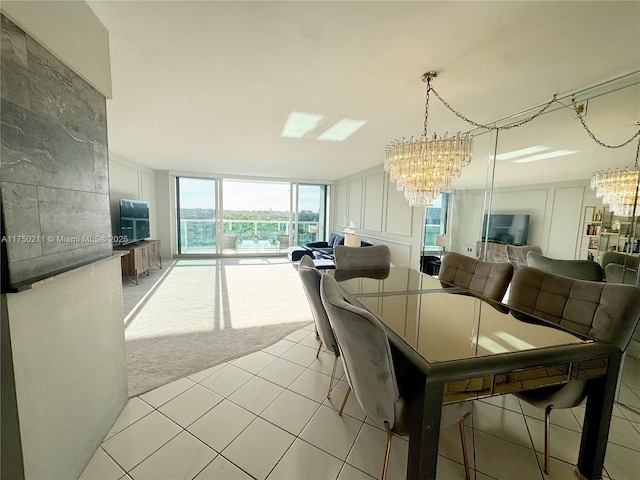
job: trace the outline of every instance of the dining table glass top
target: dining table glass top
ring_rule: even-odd
[[[408,267],[390,267],[388,268],[353,270],[334,270],[327,272],[334,276],[344,290],[349,294],[355,296],[390,294],[401,292],[440,290],[444,287],[441,282],[435,278]]]

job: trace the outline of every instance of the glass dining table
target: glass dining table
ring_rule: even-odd
[[[367,310],[377,317],[385,326],[390,342],[420,373],[417,381],[421,382],[419,405],[409,437],[407,479],[436,479],[436,472],[441,406],[446,404],[517,392],[544,386],[586,379],[588,396],[576,473],[582,479],[595,480],[601,478],[617,379],[622,353],[616,346],[568,331],[559,326],[514,310],[505,305],[472,295],[462,289],[442,283],[435,278],[406,267],[391,267],[375,271],[329,271],[338,281],[346,300]]]

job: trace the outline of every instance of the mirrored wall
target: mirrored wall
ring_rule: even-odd
[[[590,187],[592,174],[599,170],[633,167],[638,146],[638,137],[622,148],[607,148],[598,144],[585,129],[576,114],[576,106],[582,105],[584,122],[597,139],[608,145],[618,145],[633,137],[639,127],[634,123],[640,119],[640,72],[635,72],[592,88],[562,96],[547,111],[528,123],[511,129],[474,130],[474,159],[454,183],[449,195],[449,214],[447,218],[448,250],[491,261],[508,261],[505,244],[537,246],[542,255],[555,259],[590,260],[600,265],[607,274],[605,280],[640,285],[638,263],[640,247],[640,229],[637,216],[616,216]],[[627,351],[618,396],[618,401],[640,412],[640,328]],[[538,111],[534,109],[495,123],[501,127],[512,125],[532,116]]]

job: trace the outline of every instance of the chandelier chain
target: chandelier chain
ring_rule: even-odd
[[[430,81],[430,78],[427,78],[426,100],[425,103],[425,113],[424,124],[423,135],[426,139],[427,135],[428,127],[428,122],[429,104],[430,92],[432,89]]]
[[[429,83],[427,90],[427,96],[429,90],[433,91],[434,95],[441,101],[443,105],[455,115],[464,121],[479,128],[485,128],[491,130],[507,130],[519,127],[535,119],[546,111],[553,103],[557,102],[557,94],[537,112],[533,115],[516,123],[500,127],[482,124],[474,121],[465,116],[456,110],[438,94],[438,93]]]
[[[640,130],[628,140],[623,143],[616,145],[610,145],[606,144],[598,139],[595,135],[589,128],[586,123],[584,119],[584,115],[577,115],[582,125],[588,134],[592,139],[594,141],[599,145],[603,147],[611,149],[615,149],[623,147],[633,141],[636,137],[640,137]],[[636,155],[636,166],[638,161],[638,155]],[[640,148],[640,141],[639,143],[639,150]]]

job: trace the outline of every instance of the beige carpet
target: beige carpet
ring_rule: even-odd
[[[180,260],[162,270],[152,270],[150,277],[141,277],[140,285],[136,286],[131,283],[124,285],[125,311],[131,310],[125,321],[129,395],[134,396],[169,382],[226,361],[266,347],[312,321],[311,313],[296,271],[289,262],[278,258],[266,259]]]

